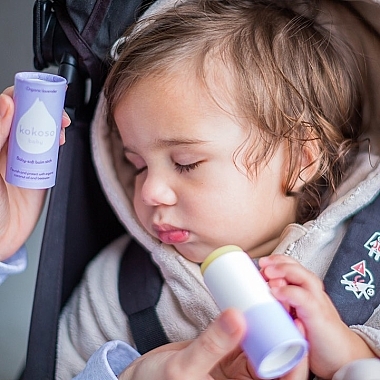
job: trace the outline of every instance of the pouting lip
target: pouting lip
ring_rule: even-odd
[[[183,230],[183,229],[167,224],[153,224],[153,230],[158,233],[160,232],[177,231]]]
[[[153,225],[153,228],[157,235],[158,239],[164,243],[169,244],[179,244],[184,243],[188,240],[189,236],[189,231],[166,224],[162,224],[160,225]]]

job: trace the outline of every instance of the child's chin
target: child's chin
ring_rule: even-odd
[[[186,244],[187,245],[175,245],[176,250],[184,257],[188,260],[195,263],[199,264],[203,263],[203,262],[210,253],[214,250],[213,248],[199,247],[198,246],[198,250],[195,246],[190,247]]]

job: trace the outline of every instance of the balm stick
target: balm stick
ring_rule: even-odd
[[[6,181],[19,187],[35,189],[41,189],[53,187],[55,182],[60,133],[66,88],[66,79],[53,74],[34,72],[22,72],[15,75],[14,97],[15,111],[12,123],[9,141],[6,174]]]
[[[247,331],[242,343],[242,347],[253,366],[258,376],[264,379],[271,379],[279,377],[290,371],[303,357],[307,352],[308,344],[299,331],[288,313],[284,308],[272,295],[266,282],[247,254],[240,248],[236,246],[225,246],[216,250],[209,255],[201,267],[205,282],[214,298],[217,305],[223,311],[228,308],[235,308],[243,312],[247,325]]]

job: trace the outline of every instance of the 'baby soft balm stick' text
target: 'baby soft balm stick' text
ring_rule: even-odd
[[[60,134],[66,87],[66,79],[53,74],[34,72],[22,72],[15,75],[14,95],[15,111],[12,123],[9,141],[6,174],[6,181],[19,187],[35,189],[41,189],[53,187],[55,183]]]
[[[308,344],[299,331],[288,313],[280,303],[271,295],[269,287],[248,255],[236,246],[225,246],[216,250],[209,255],[201,267],[205,282],[219,308],[223,311],[228,308],[233,307],[243,312],[247,323],[247,332],[242,343],[242,347],[256,371],[258,376],[264,379],[271,379],[279,377],[290,371],[303,357],[307,352]]]

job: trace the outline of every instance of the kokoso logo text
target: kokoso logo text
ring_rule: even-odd
[[[20,119],[17,125],[16,132],[16,139],[18,144],[21,149],[28,153],[39,154],[46,152],[51,149],[54,144],[56,138],[57,128],[55,121],[48,111],[44,103],[39,99],[37,99],[30,108]]]

